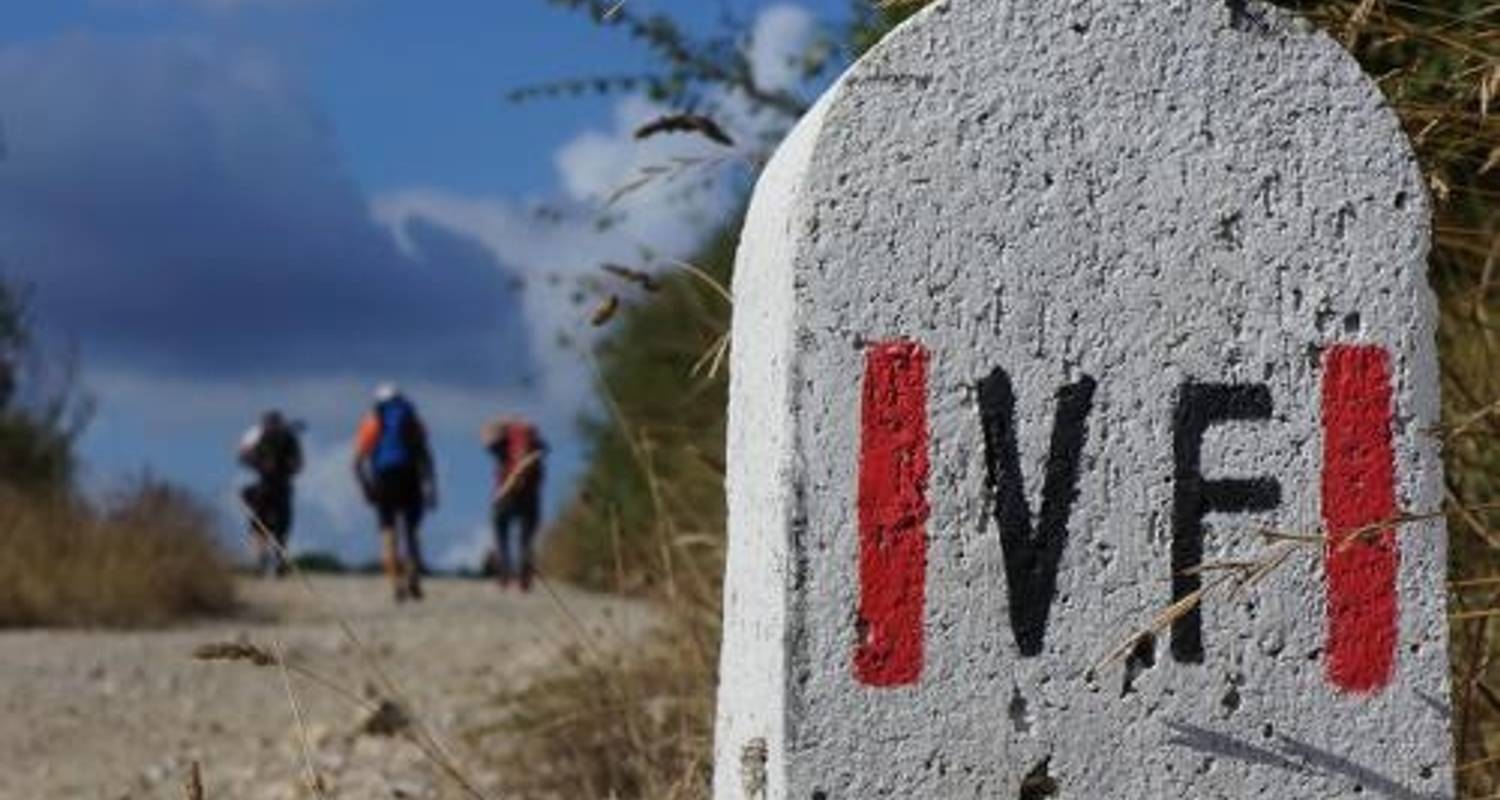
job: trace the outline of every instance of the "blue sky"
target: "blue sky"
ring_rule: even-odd
[[[536,418],[555,446],[548,506],[561,504],[585,455],[572,421],[592,403],[587,363],[557,338],[592,336],[571,296],[604,259],[640,263],[642,247],[681,257],[735,205],[732,181],[687,203],[669,200],[669,186],[637,193],[626,202],[624,224],[601,232],[590,211],[647,165],[723,154],[708,143],[681,138],[635,142],[630,131],[662,109],[629,95],[508,104],[505,90],[550,79],[641,72],[651,64],[638,45],[539,0],[28,0],[0,6],[0,125],[8,153],[0,165],[0,271],[34,286],[40,323],[51,347],[77,349],[83,383],[100,405],[82,444],[89,486],[104,492],[144,469],[195,489],[227,512],[242,476],[232,467],[232,445],[261,408],[276,406],[308,421],[309,468],[301,487],[295,544],[364,560],[374,556],[373,526],[348,477],[348,441],[375,381],[394,380],[406,387],[435,432],[444,501],[428,530],[430,555],[449,564],[476,556],[482,545],[489,466],[476,441],[479,424],[502,411]],[[784,64],[815,37],[818,21],[839,21],[848,11],[842,0],[790,4],[755,0],[627,0],[636,12],[664,11],[708,31],[725,12],[744,22],[747,52],[765,80],[793,85]],[[726,124],[747,140],[786,123],[751,114],[734,97],[720,97]],[[542,206],[568,211],[561,220],[539,215]]]

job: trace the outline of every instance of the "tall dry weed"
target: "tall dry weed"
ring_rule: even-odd
[[[37,498],[0,490],[0,627],[37,626],[141,627],[159,625],[184,618],[227,613],[235,606],[234,582],[229,563],[213,535],[212,514],[187,495],[148,480],[102,512],[61,497]]]
[[[579,647],[569,651],[566,670],[498,700],[508,712],[492,725],[471,732],[475,744],[481,747],[490,733],[502,734],[515,744],[498,756],[508,780],[508,796],[523,798],[648,798],[655,800],[684,800],[706,796],[711,765],[714,659],[713,628],[695,629],[687,619],[674,617],[657,636],[638,648],[596,659]]]
[[[657,599],[661,623],[648,639],[622,652],[599,652],[585,637],[569,652],[569,669],[497,699],[503,713],[495,725],[472,732],[480,750],[490,732],[503,732],[510,748],[495,755],[512,796],[523,798],[599,798],[671,800],[706,796],[709,779],[725,519],[722,459],[727,376],[721,366],[730,308],[725,285],[733,257],[735,237],[726,234],[710,245],[693,264],[678,264],[648,292],[645,301],[622,308],[612,336],[594,357],[605,412],[590,427],[595,450],[577,500],[558,523],[542,559],[545,573],[603,590]]]

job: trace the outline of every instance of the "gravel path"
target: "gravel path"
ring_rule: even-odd
[[[559,588],[557,603],[540,589],[528,595],[504,593],[486,582],[430,580],[424,603],[396,607],[379,577],[313,578],[315,597],[294,581],[243,583],[244,617],[152,632],[20,631],[0,635],[0,798],[131,800],[184,797],[181,780],[190,762],[201,763],[206,800],[311,798],[305,785],[302,743],[280,670],[243,663],[207,663],[191,659],[194,648],[207,642],[242,640],[284,648],[289,662],[309,666],[347,690],[379,701],[391,699],[378,685],[365,658],[343,636],[336,620],[345,619],[406,696],[396,699],[433,728],[478,788],[495,798],[498,776],[465,744],[462,734],[497,718],[495,698],[556,667],[586,632],[600,649],[627,644],[648,630],[652,614],[641,604]],[[312,759],[330,798],[442,798],[463,796],[408,739],[368,732],[370,711],[305,679],[293,678]]]

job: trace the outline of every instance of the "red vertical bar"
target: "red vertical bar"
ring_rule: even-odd
[[[858,642],[853,664],[858,681],[871,686],[895,686],[916,683],[922,668],[928,506],[926,495],[928,475],[927,372],[928,354],[920,344],[904,341],[874,343],[867,349],[862,401],[858,499],[860,596]]]
[[[1394,530],[1396,512],[1392,428],[1392,397],[1389,354],[1375,346],[1335,345],[1325,353],[1322,399],[1323,431],[1322,511],[1328,538],[1325,548],[1328,630],[1325,663],[1328,680],[1341,689],[1360,692],[1376,691],[1389,683],[1394,669],[1398,629],[1396,579],[1399,555]]]

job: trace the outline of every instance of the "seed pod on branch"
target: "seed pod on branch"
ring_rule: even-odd
[[[658,280],[651,274],[645,271],[613,263],[606,263],[601,265],[601,269],[624,280],[637,285],[647,292],[656,292],[661,288]]]
[[[610,321],[618,310],[620,303],[619,297],[615,295],[609,295],[596,308],[591,316],[591,324],[597,327],[601,326]]]
[[[734,140],[712,119],[703,115],[682,113],[662,116],[648,122],[637,129],[634,134],[636,139],[646,139],[659,134],[668,133],[697,133],[714,142],[727,147],[733,147]]]

